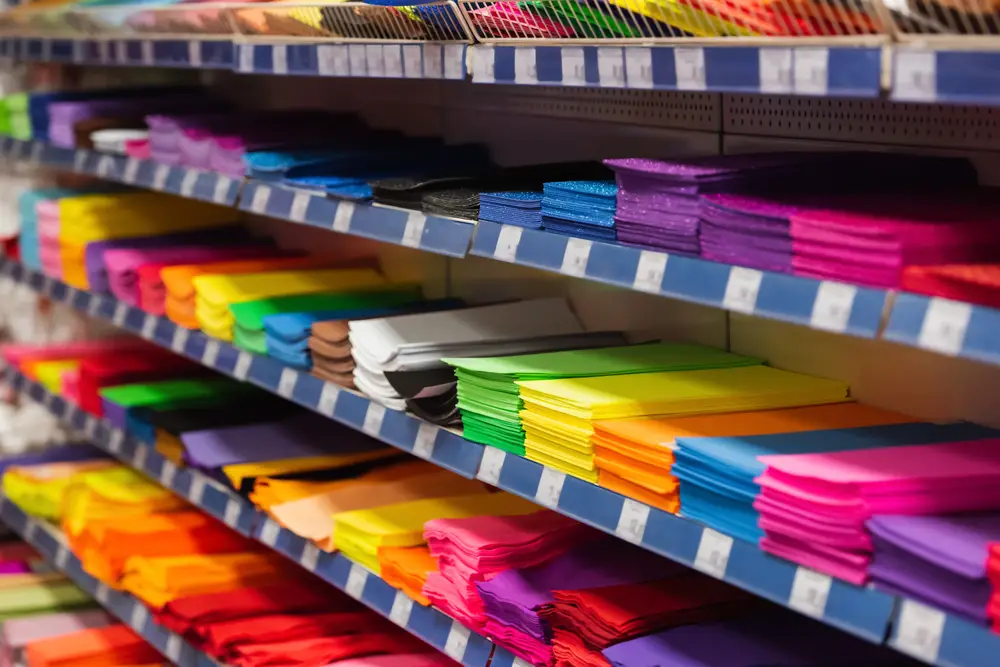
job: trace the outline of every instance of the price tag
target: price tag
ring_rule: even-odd
[[[257,185],[251,201],[251,211],[260,214],[266,214],[267,208],[271,193],[270,187],[263,185]]]
[[[141,163],[136,159],[128,156],[125,163],[125,166],[122,178],[124,182],[133,184],[137,182],[138,171]]]
[[[182,646],[183,646],[181,638],[175,634],[170,634],[167,638],[165,650],[165,654],[172,663],[179,664],[181,657]]]
[[[515,262],[518,247],[523,232],[523,228],[513,225],[503,225],[499,233],[497,243],[493,255],[494,258],[502,261]]]
[[[640,254],[632,289],[649,293],[659,294],[661,290],[668,257],[665,253],[643,250]]]
[[[402,49],[403,59],[403,69],[405,78],[422,78],[423,74],[423,67],[422,50],[420,45],[403,45]]]
[[[280,527],[277,523],[270,519],[266,519],[262,528],[259,540],[266,545],[272,547],[274,547],[277,542],[278,537],[280,533]]]
[[[339,77],[350,76],[350,64],[347,45],[322,45],[318,47],[318,62],[320,75],[325,76],[337,76]]]
[[[828,88],[829,49],[825,47],[800,47],[795,49],[793,74],[794,92],[797,94],[826,96]]]
[[[403,78],[403,72],[402,53],[399,45],[391,44],[383,46],[383,57],[385,76],[391,78]]]
[[[733,538],[706,527],[703,531],[694,563],[694,568],[719,579],[724,578],[733,544]]]
[[[110,42],[101,40],[96,43],[98,54],[98,61],[103,64],[106,64],[110,62]]]
[[[225,204],[229,199],[229,193],[232,181],[230,178],[216,174],[216,180],[213,193],[213,202],[220,204]]]
[[[248,375],[253,358],[251,354],[242,350],[238,355],[234,368],[233,376],[241,380],[245,380]]]
[[[412,453],[416,456],[425,460],[431,460],[433,457],[437,438],[441,429],[433,424],[425,423],[421,423],[417,432]]]
[[[133,605],[130,617],[130,624],[137,632],[141,633],[144,629],[145,625],[149,618],[149,613],[147,608],[143,605],[137,602]]]
[[[177,470],[177,466],[170,461],[165,461],[162,462],[159,478],[160,482],[163,487],[172,489],[175,481]]]
[[[464,80],[466,75],[465,70],[465,56],[466,50],[464,45],[460,44],[446,44],[444,47],[444,78],[450,80]]]
[[[309,571],[314,572],[317,567],[320,554],[319,550],[314,544],[306,542],[304,545],[302,553],[299,560],[300,565]]]
[[[289,368],[282,369],[277,388],[277,393],[284,398],[289,398],[291,397],[297,382],[298,376],[298,372]]]
[[[635,544],[641,544],[650,512],[649,506],[631,499],[625,498],[615,533],[621,538]]]
[[[38,530],[38,524],[33,520],[29,519],[25,525],[23,536],[25,541],[33,544]]]
[[[365,45],[348,45],[348,54],[350,69],[350,75],[354,77],[363,76],[367,76],[367,59]]]
[[[212,340],[207,340],[202,356],[202,364],[212,368],[214,368],[220,352],[220,345],[218,341]]]
[[[723,308],[734,311],[749,314],[753,314],[763,275],[761,271],[742,267],[731,267],[722,303]]]
[[[238,525],[241,512],[239,503],[234,499],[227,499],[223,520],[226,525],[234,528]]]
[[[333,230],[338,232],[345,233],[349,232],[352,217],[355,210],[355,206],[352,202],[340,201],[337,206],[332,226]]]
[[[438,79],[443,78],[443,50],[441,45],[429,44],[423,44],[423,78]]]
[[[189,198],[193,196],[194,190],[199,174],[197,171],[189,169],[184,173],[180,189],[180,195]]]
[[[192,475],[191,482],[188,492],[188,498],[191,503],[200,506],[203,500],[206,483],[204,478],[199,475]]]
[[[625,87],[624,62],[623,49],[620,47],[600,47],[597,49],[599,84],[602,87],[609,87],[620,88]]]
[[[564,274],[578,277],[582,277],[586,274],[586,270],[592,245],[591,240],[570,237],[567,242],[560,271]]]
[[[946,618],[943,612],[904,598],[901,602],[900,613],[895,637],[892,643],[897,650],[917,658],[931,664],[936,664],[938,657]]]
[[[181,326],[176,326],[172,337],[171,348],[174,352],[180,353],[184,353],[191,331]]]
[[[545,467],[542,472],[535,496],[535,501],[542,505],[551,509],[557,509],[562,490],[566,478],[566,474],[551,468]]]
[[[81,150],[77,150],[74,155],[74,172],[84,172],[86,168],[87,155],[87,151]]]
[[[345,592],[355,599],[361,599],[368,579],[368,571],[356,564],[352,564],[345,587]]]
[[[378,437],[383,423],[386,411],[385,406],[374,401],[370,401],[366,413],[362,430],[366,433],[374,437]]]
[[[329,382],[324,384],[317,406],[317,410],[322,414],[329,417],[333,416],[340,392],[340,387]]]
[[[484,45],[471,50],[472,66],[472,79],[474,83],[495,83],[495,50],[494,46]]]
[[[813,328],[836,332],[844,332],[847,328],[857,290],[855,286],[826,281],[821,281],[813,306],[810,323]]]
[[[627,47],[624,51],[625,59],[627,87],[635,89],[650,89],[654,88],[652,57],[651,49],[643,47]]]
[[[675,70],[678,90],[688,90],[703,91],[707,89],[704,49],[700,47],[677,47],[674,52],[675,58]]]
[[[127,305],[119,302],[115,306],[112,319],[113,324],[118,327],[122,327],[124,323],[129,310]]]
[[[135,469],[142,471],[144,471],[148,455],[148,447],[144,445],[137,445],[133,453],[132,464]]]
[[[936,53],[931,51],[921,51],[901,49],[895,52],[892,92],[893,100],[932,102],[937,100]]]
[[[153,181],[151,187],[152,189],[161,191],[165,189],[167,179],[170,172],[170,166],[161,164],[156,166]]]
[[[506,458],[506,452],[494,447],[485,447],[477,475],[477,479],[494,486],[499,484],[500,477]]]
[[[147,340],[151,340],[154,338],[156,326],[158,321],[156,316],[146,313],[141,331],[141,337]]]
[[[239,71],[244,72],[253,72],[254,68],[254,63],[255,49],[254,45],[245,44],[240,46],[239,55]]]
[[[774,94],[793,92],[793,53],[791,48],[768,48],[764,47],[759,49],[760,92]]]
[[[117,454],[121,451],[124,440],[124,432],[119,429],[115,429],[110,433],[108,447],[109,451],[113,454]]]
[[[951,356],[957,355],[961,352],[972,313],[972,305],[935,297],[930,299],[921,327],[918,338],[918,345],[923,348]]]
[[[409,211],[402,239],[402,245],[414,248],[419,248],[422,240],[427,219],[425,214],[415,211]]]
[[[804,567],[797,567],[789,600],[789,607],[793,609],[816,618],[823,618],[832,583],[832,577]]]
[[[379,78],[385,78],[384,52],[381,44],[373,44],[371,45],[365,45],[365,58],[368,76]]]
[[[461,662],[464,656],[470,636],[470,630],[457,621],[453,621],[452,625],[443,650],[445,654],[457,661]]]
[[[43,148],[45,147],[40,143],[36,142],[32,144],[30,160],[33,166],[39,166],[42,160]]]
[[[413,600],[401,591],[397,591],[391,608],[389,617],[391,621],[404,628],[408,626],[414,603]]]
[[[55,560],[56,569],[64,572],[68,565],[70,552],[66,547],[60,545],[57,549]]]
[[[272,73],[278,75],[284,75],[288,73],[287,46],[282,44],[272,45]]]
[[[534,47],[515,47],[514,56],[515,83],[520,84],[534,85],[538,83],[536,60],[536,52]]]
[[[141,56],[141,60],[144,65],[153,65],[155,60],[153,43],[148,40],[143,40],[140,44]]]
[[[312,197],[309,193],[300,191],[295,193],[289,212],[288,218],[295,222],[304,223],[306,220],[307,209]]]
[[[188,41],[188,58],[189,64],[193,67],[200,67],[202,64],[202,56],[201,41]],[[251,53],[250,60],[251,58],[251,70],[253,57]]]
[[[107,606],[110,598],[110,591],[107,585],[103,583],[98,583],[95,590],[95,597],[102,606]]]

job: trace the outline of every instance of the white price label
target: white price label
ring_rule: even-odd
[[[415,440],[413,450],[414,455],[425,460],[432,460],[436,444],[436,440],[441,429],[439,427],[429,423],[420,423]]]
[[[261,530],[260,539],[261,542],[270,547],[274,547],[277,542],[278,537],[280,533],[280,527],[277,523],[270,519],[267,519],[264,524]]]
[[[134,184],[137,180],[140,163],[138,160],[132,157],[128,157],[125,163],[125,167],[122,178],[124,182]]]
[[[470,630],[457,621],[453,621],[452,625],[443,650],[445,654],[457,661],[462,662],[467,647],[470,636]]]
[[[94,317],[98,316],[102,302],[102,299],[96,295],[92,295],[88,304],[87,308],[87,312],[90,316]]]
[[[96,433],[98,425],[98,419],[88,415],[84,430],[85,436],[89,439],[93,439]]]
[[[710,528],[704,528],[694,562],[694,568],[719,579],[724,578],[728,564],[729,558],[734,541],[732,537],[720,533]]]
[[[88,152],[84,150],[76,150],[74,157],[74,171],[79,172],[84,172],[86,168],[86,163],[88,155]],[[19,144],[15,146],[15,148],[19,146]]]
[[[600,47],[597,49],[599,84],[602,87],[609,87],[620,88],[625,87],[624,62],[623,48],[619,47]]]
[[[698,47],[677,47],[674,52],[675,58],[675,71],[678,90],[686,90],[703,91],[707,89],[704,48]]]
[[[506,452],[498,448],[486,446],[484,451],[476,478],[484,482],[495,486],[499,484],[501,474],[506,458]]]
[[[149,451],[147,446],[143,445],[137,445],[133,453],[132,465],[136,470],[143,471],[145,470],[146,463]]]
[[[226,203],[229,199],[229,192],[231,187],[232,181],[229,177],[218,175],[217,174],[213,192],[213,200],[215,203],[222,204]]]
[[[244,44],[239,47],[239,71],[244,72],[252,72],[254,69],[255,49],[254,45],[250,45]]]
[[[772,94],[789,93],[793,92],[793,52],[791,48],[773,48],[761,47],[759,51],[759,64],[760,92]]]
[[[423,45],[423,78],[439,79],[443,77],[443,50],[441,45],[429,44]]]
[[[272,74],[283,75],[288,73],[287,46],[282,44],[272,45]]]
[[[654,88],[652,57],[651,49],[643,47],[626,47],[625,52],[626,81],[629,88],[638,89],[650,89]]]
[[[105,64],[110,62],[110,42],[101,40],[97,42],[98,58],[98,62]]]
[[[496,246],[493,255],[494,258],[502,261],[513,262],[516,260],[517,251],[523,232],[523,228],[513,225],[503,225],[500,230]]]
[[[405,78],[422,78],[423,74],[423,65],[422,50],[420,45],[403,45],[402,49],[403,59],[403,69]]]
[[[731,267],[722,303],[723,308],[734,311],[749,314],[753,314],[763,276],[762,271],[741,267]]]
[[[935,297],[930,299],[919,333],[918,343],[920,347],[944,354],[954,356],[961,352],[972,313],[972,306],[968,304]]]
[[[128,47],[127,42],[123,41],[119,41],[116,43],[117,47],[117,61],[121,64],[129,64]]]
[[[338,232],[345,233],[349,232],[352,218],[355,210],[355,206],[352,202],[340,201],[337,205],[332,226],[333,230]]]
[[[534,47],[515,47],[514,56],[514,67],[515,83],[533,85],[538,83],[536,60],[536,52]]]
[[[317,48],[318,66],[318,71],[321,76],[337,76],[341,77],[350,75],[350,66],[347,45],[321,45]]]
[[[328,382],[324,384],[317,406],[317,410],[322,414],[329,417],[333,416],[340,392],[340,388],[336,385]]]
[[[200,67],[202,64],[202,57],[201,42],[192,40],[188,42],[188,56],[189,64],[193,67]],[[252,54],[251,56],[251,68],[252,66]]]
[[[174,664],[178,664],[181,658],[181,653],[183,644],[181,638],[175,634],[170,634],[167,639],[165,651],[166,655]]]
[[[945,614],[940,611],[907,599],[902,599],[895,637],[891,643],[900,651],[931,664],[936,664],[946,620]]]
[[[857,292],[857,287],[835,282],[821,281],[813,306],[810,323],[813,328],[836,332],[844,332],[847,328]]]
[[[188,498],[191,503],[199,506],[203,500],[206,484],[205,479],[199,475],[192,475],[191,482],[188,492]]]
[[[284,368],[281,373],[277,388],[277,393],[284,398],[290,398],[292,395],[298,379],[298,372],[289,368]]]
[[[414,248],[419,248],[422,240],[427,219],[425,214],[415,211],[410,211],[408,215],[402,239],[402,245]]]
[[[119,429],[114,429],[111,433],[109,438],[108,447],[109,451],[114,454],[120,453],[121,451],[125,436],[123,431]]]
[[[152,65],[155,59],[153,43],[148,40],[143,40],[140,45],[141,53],[141,60],[144,65]]]
[[[158,318],[154,315],[146,313],[141,331],[141,335],[144,339],[151,340],[154,338]]]
[[[414,602],[411,598],[401,591],[397,591],[391,608],[389,617],[391,621],[404,628],[408,626],[409,621],[412,611]]]
[[[180,189],[180,195],[184,197],[193,197],[194,190],[199,174],[199,172],[189,168],[184,174]]]
[[[142,632],[149,617],[148,609],[140,603],[136,602],[133,606],[130,617],[130,625],[138,632]]]
[[[181,353],[185,351],[190,335],[190,331],[184,327],[180,326],[176,326],[175,330],[172,337],[171,348],[174,352]]]
[[[127,305],[119,302],[116,305],[113,313],[112,322],[116,327],[122,327],[125,321],[129,309]]]
[[[60,545],[57,550],[55,561],[56,568],[61,571],[65,571],[69,562],[70,552],[66,547]]]
[[[370,401],[368,406],[363,424],[363,431],[369,435],[375,437],[379,436],[386,412],[385,406],[374,401]]]
[[[173,462],[164,460],[161,466],[159,478],[161,485],[167,488],[173,488],[173,487],[177,472],[177,467]]]
[[[472,50],[472,79],[474,83],[495,83],[495,49],[493,46],[483,45]]]
[[[226,525],[234,528],[238,525],[241,512],[240,511],[240,505],[238,501],[232,498],[227,500],[224,512],[223,520]]]
[[[38,524],[33,520],[29,519],[25,525],[23,536],[25,541],[33,544],[38,530]]]
[[[936,53],[932,51],[921,51],[901,49],[896,51],[894,59],[894,66],[892,90],[892,95],[895,100],[932,102],[937,99]]]
[[[392,44],[383,46],[383,56],[385,76],[391,78],[403,78],[403,72],[402,53],[399,45]]]
[[[295,222],[304,223],[306,220],[308,206],[312,198],[310,193],[300,191],[295,193],[289,212],[288,218]]]
[[[535,501],[542,505],[551,509],[557,508],[566,477],[566,474],[551,468],[545,467],[542,472],[535,496]]]
[[[450,80],[465,80],[465,59],[466,47],[461,44],[446,44],[444,47],[443,64],[444,62],[444,78]]]
[[[560,271],[565,274],[577,277],[582,277],[586,274],[586,270],[590,252],[593,244],[590,240],[571,237],[568,239],[564,254]]]
[[[251,211],[255,213],[262,214],[266,213],[271,193],[270,187],[263,185],[258,185],[255,190],[251,202]]]
[[[248,376],[253,358],[251,354],[242,350],[238,355],[234,368],[233,376],[241,380],[245,380]]]
[[[794,64],[793,73],[794,93],[799,94],[825,96],[828,89],[829,49],[825,47],[799,47],[794,50]]]
[[[363,76],[367,76],[367,67],[366,50],[364,45],[353,45],[348,45],[348,54],[350,69],[350,75],[354,77]]]
[[[161,191],[165,188],[167,179],[170,172],[170,166],[161,164],[156,166],[154,173],[153,181],[151,185],[152,189]]]
[[[633,284],[633,289],[640,291],[656,294],[660,293],[665,273],[668,257],[665,253],[643,250],[640,255]]]
[[[95,597],[101,605],[107,606],[110,598],[110,591],[107,585],[103,583],[98,583],[95,590]]]
[[[641,544],[650,512],[649,506],[631,499],[625,498],[615,531],[616,535],[625,540],[637,544]]]
[[[804,567],[797,567],[789,600],[789,607],[793,609],[816,618],[822,618],[824,614],[832,584],[832,580],[829,576]]]
[[[365,586],[369,576],[368,571],[359,565],[353,564],[350,569],[345,588],[345,592],[352,597],[360,600],[363,595]]]
[[[320,556],[320,551],[314,544],[306,542],[299,560],[301,566],[311,572],[315,571],[318,565],[318,561]]]
[[[365,45],[365,60],[369,77],[385,78],[385,73],[384,52],[381,45],[377,44]]]
[[[220,352],[220,343],[215,340],[207,340],[202,356],[202,364],[212,368],[214,368]]]
[[[586,72],[584,51],[582,47],[562,47],[561,52],[562,80],[562,86],[587,86]]]

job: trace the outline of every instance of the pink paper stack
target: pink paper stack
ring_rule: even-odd
[[[40,256],[43,272],[47,275],[58,278],[62,276],[62,269],[61,250],[59,242],[59,235],[61,223],[59,203],[57,199],[40,201],[36,206],[37,220],[37,228]]]
[[[1000,509],[1000,438],[976,441],[812,454],[760,457],[767,468],[755,481],[763,488],[753,506],[760,512],[760,524],[765,533],[760,546],[768,552],[859,585],[867,582],[874,547],[864,523],[875,515],[933,515],[967,511]]]
[[[479,633],[484,629],[487,618],[475,583],[490,580],[502,571],[531,567],[549,561],[586,542],[601,537],[599,532],[564,516],[546,509],[529,515],[501,517],[488,516],[463,519],[447,519],[433,520],[426,523],[424,533],[432,556],[438,561],[438,571],[430,572],[422,592],[435,606]]]

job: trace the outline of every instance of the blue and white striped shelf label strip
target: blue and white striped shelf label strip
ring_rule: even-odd
[[[281,527],[271,519],[265,519],[258,524],[253,536],[266,545],[284,555],[438,649],[467,667],[486,667],[494,648],[493,643],[434,608],[423,606],[373,573],[340,554],[322,551],[310,542]]]
[[[215,667],[220,664],[203,653],[195,649],[178,635],[155,623],[147,607],[137,599],[126,593],[113,590],[84,571],[78,557],[70,551],[53,528],[29,516],[13,503],[0,497],[0,519],[40,552],[54,568],[64,573],[85,592],[92,596],[106,609],[130,627],[174,664],[195,667]]]
[[[0,38],[0,55],[17,57],[25,60],[132,66],[187,67],[205,69],[231,69],[235,63],[233,43],[228,39],[184,40],[122,39],[99,40],[93,39],[46,38]]]
[[[241,43],[236,45],[235,70],[242,73],[344,77],[399,78],[462,80],[466,79],[466,55],[469,47],[465,44],[415,43],[376,43],[326,44],[275,44]]]
[[[950,616],[939,610],[911,600],[901,598],[897,607],[888,644],[897,650],[928,664],[944,667],[992,667],[1000,654],[1000,636],[981,626],[955,616]]]
[[[249,181],[244,187],[239,206],[241,210],[284,219],[320,228],[460,258],[466,255],[476,228],[475,223],[429,215],[420,212],[331,199],[321,195],[258,181]]]
[[[511,492],[676,561],[875,643],[882,643],[888,629],[895,598],[872,589],[851,585],[767,554],[755,545],[732,538],[691,520],[670,514],[556,470],[494,448],[487,448],[478,478],[501,489]]]
[[[580,86],[691,91],[743,92],[821,96],[877,97],[880,93],[881,47],[700,47],[664,46],[649,47],[593,46],[500,46],[477,45],[471,49],[473,83]]]
[[[240,350],[229,343],[209,338],[202,333],[180,327],[167,319],[146,313],[107,296],[99,296],[78,290],[38,272],[29,270],[16,261],[0,257],[0,272],[26,284],[56,301],[66,303],[91,316],[111,321],[115,325],[239,380],[249,381],[271,392],[368,434],[380,440],[466,477],[473,478],[479,467],[484,448],[447,429],[423,421],[404,412],[388,409],[360,394],[287,367],[272,359]]]
[[[1000,51],[962,51],[932,50],[899,46],[893,50],[891,96],[893,100],[907,102],[935,102],[997,105],[1000,101]]]
[[[939,298],[906,293],[895,294],[888,323],[883,334],[883,338],[943,354],[996,364],[1000,363],[1000,339],[996,334],[1000,329],[1000,310]]]
[[[544,231],[486,222],[479,222],[470,254],[529,266],[738,312],[791,322],[833,332],[873,338],[878,332],[887,295],[886,291],[732,266],[705,260],[569,237]]]

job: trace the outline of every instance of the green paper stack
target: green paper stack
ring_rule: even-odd
[[[322,293],[292,295],[232,304],[228,307],[235,320],[233,343],[238,347],[257,354],[266,354],[266,335],[262,319],[268,316],[283,313],[302,313],[333,310],[351,310],[399,306],[406,305],[423,299],[419,286],[396,285],[387,290],[371,290],[354,292]]]
[[[0,589],[0,621],[46,613],[50,613],[94,607],[93,599],[68,579],[58,579],[41,583],[33,583]]]
[[[461,414],[465,438],[520,455],[525,455],[524,433],[519,414],[523,406],[516,382],[657,372],[711,369],[758,365],[762,360],[701,345],[673,343],[650,343],[639,345],[572,350],[535,354],[487,358],[454,358],[442,360],[455,368],[458,385],[458,404]]]

